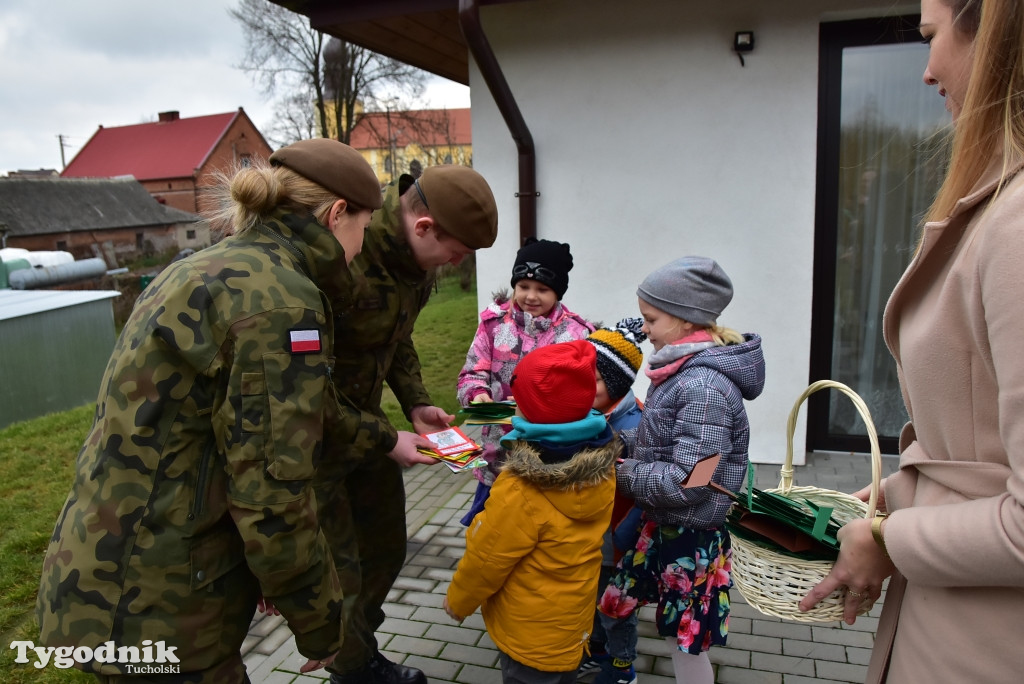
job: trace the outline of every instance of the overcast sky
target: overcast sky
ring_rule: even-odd
[[[0,0],[0,176],[17,169],[62,168],[59,135],[64,136],[67,163],[100,125],[111,127],[153,121],[160,111],[178,110],[183,118],[232,111],[242,106],[259,129],[268,130],[273,110],[247,73],[233,67],[242,60],[244,48],[241,29],[227,13],[237,0],[176,0],[169,2],[143,0]],[[469,107],[469,88],[436,77],[428,91],[429,106]]]

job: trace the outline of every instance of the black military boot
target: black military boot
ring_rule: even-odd
[[[381,653],[377,652],[369,663],[358,670],[342,674],[331,674],[329,684],[428,684],[428,680],[421,670],[397,664],[386,659]]]
[[[380,652],[376,652],[368,667],[373,674],[372,684],[428,684],[428,680],[424,673],[418,669],[394,663],[385,658]]]

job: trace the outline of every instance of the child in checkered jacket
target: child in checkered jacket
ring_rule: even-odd
[[[725,645],[728,630],[731,544],[725,524],[730,498],[707,487],[684,489],[680,486],[698,460],[718,454],[722,456],[712,481],[734,492],[740,489],[748,463],[749,424],[743,401],[755,399],[764,390],[765,366],[759,335],[738,333],[718,325],[716,321],[733,296],[732,282],[716,262],[704,257],[682,257],[648,275],[637,291],[645,331],[654,349],[646,373],[651,382],[638,428],[620,433],[628,454],[617,470],[617,488],[634,499],[643,510],[645,521],[637,545],[623,556],[599,603],[600,612],[614,618],[626,617],[648,603],[657,603],[657,631],[674,645],[673,662],[677,680],[693,684],[712,684],[714,674],[706,651],[713,645]],[[595,683],[636,681],[631,665],[616,672],[602,671]]]

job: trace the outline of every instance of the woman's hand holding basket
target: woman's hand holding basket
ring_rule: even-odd
[[[830,573],[799,602],[800,611],[808,611],[834,591],[843,587],[847,588],[843,614],[845,623],[852,625],[865,603],[874,603],[880,596],[883,582],[895,569],[893,563],[873,538],[870,519],[855,519],[843,526],[838,533],[840,548],[839,555]]]

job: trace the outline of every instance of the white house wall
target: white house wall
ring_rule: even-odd
[[[636,287],[647,273],[681,255],[698,254],[716,258],[734,281],[735,297],[719,321],[741,331],[754,331],[763,336],[768,378],[763,396],[749,404],[752,460],[778,464],[785,458],[786,420],[793,402],[808,383],[810,344],[818,92],[818,28],[821,21],[914,12],[918,6],[856,0],[808,0],[711,2],[645,1],[631,4],[590,0],[545,0],[483,7],[482,25],[536,143],[539,237],[569,242],[575,261],[565,302],[583,316],[609,324],[637,313]],[[517,149],[478,69],[472,64],[474,166],[488,179],[498,200],[500,230],[495,247],[478,253],[478,297],[483,307],[493,291],[507,286],[519,235]],[[731,48],[737,30],[755,31],[755,50],[745,56],[745,68]],[[803,463],[804,416],[796,429],[796,463]],[[648,385],[642,376],[634,388],[642,398]]]

